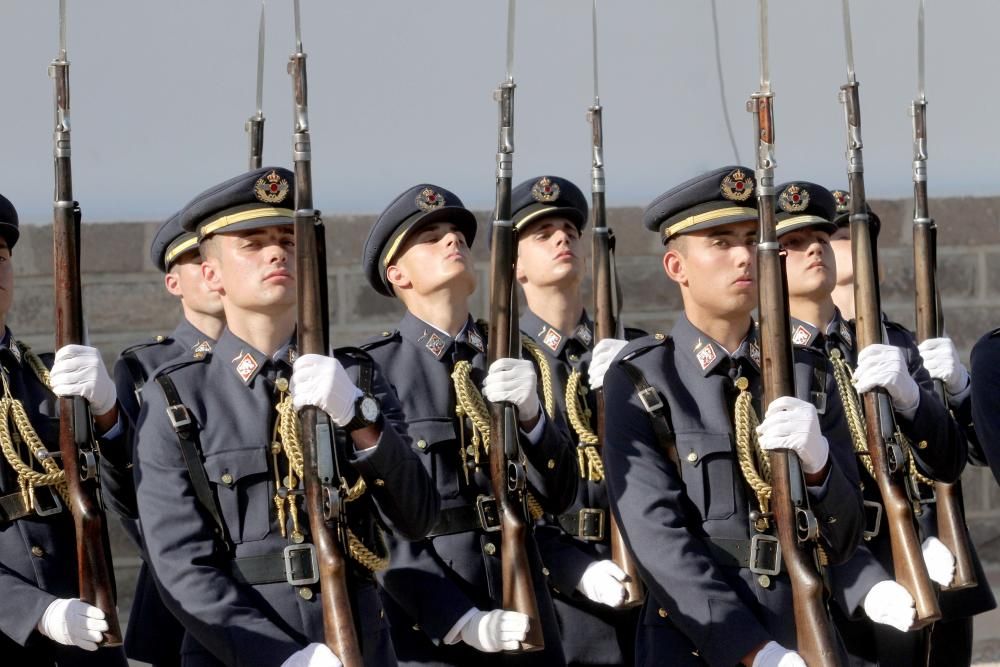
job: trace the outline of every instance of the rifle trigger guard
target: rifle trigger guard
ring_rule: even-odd
[[[886,453],[887,465],[890,473],[894,474],[900,471],[905,462],[905,458],[902,447],[897,443],[889,443],[886,447]]]
[[[795,507],[797,537],[800,544],[808,541],[815,540],[819,534],[819,523],[811,509]]]
[[[79,452],[78,468],[81,480],[85,481],[96,478],[98,473],[97,466],[97,459],[94,450],[83,450]]]
[[[342,516],[343,502],[341,494],[328,484],[323,484],[321,487],[324,519],[327,521],[339,522]]]
[[[508,491],[513,493],[518,492],[524,489],[526,485],[526,479],[523,467],[518,463],[514,461],[509,461],[507,468],[507,481]]]

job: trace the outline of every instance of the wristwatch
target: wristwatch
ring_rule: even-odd
[[[356,430],[377,424],[381,416],[381,408],[380,403],[376,397],[370,394],[362,394],[355,402],[354,418],[343,428],[348,432],[352,432]]]

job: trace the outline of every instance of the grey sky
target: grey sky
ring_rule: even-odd
[[[426,179],[458,192],[470,207],[489,209],[492,204],[497,112],[490,93],[504,73],[506,3],[501,0],[302,0],[303,36],[308,59],[317,205],[326,212],[376,212],[407,186]],[[162,220],[205,187],[246,169],[244,121],[253,112],[258,3],[250,0],[68,0],[75,190],[87,220]],[[609,205],[644,205],[660,192],[700,171],[733,161],[719,101],[708,0],[601,0],[600,46]],[[928,2],[927,77],[931,195],[997,194],[995,160],[1000,134],[993,42],[1000,19],[1000,3],[989,0],[933,1]],[[583,0],[520,0],[515,65],[515,180],[556,171],[586,186],[589,172],[589,135],[584,116],[591,99],[590,2]],[[844,185],[844,129],[836,91],[846,77],[839,1],[771,0],[771,52],[779,180],[801,179]],[[0,49],[4,93],[0,107],[0,190],[15,202],[27,222],[51,218],[52,85],[45,72],[57,49],[57,0],[0,1]],[[910,130],[907,108],[916,88],[915,42],[916,0],[854,1],[856,66],[861,86],[867,181],[871,197],[903,197],[910,193]],[[752,128],[743,103],[757,85],[756,3],[751,0],[718,0],[727,99],[743,163],[752,165]],[[284,67],[292,47],[291,1],[269,0],[265,103],[265,164],[290,162],[290,83]]]

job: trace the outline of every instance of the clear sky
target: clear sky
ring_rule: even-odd
[[[490,93],[504,75],[507,3],[502,0],[302,0],[304,46],[308,56],[316,205],[328,213],[377,212],[407,186],[426,180],[456,191],[472,208],[492,207],[497,111]],[[161,220],[206,187],[246,169],[244,120],[253,112],[259,3],[249,0],[68,0],[75,190],[87,221]],[[644,205],[666,189],[706,169],[734,162],[720,98],[710,0],[600,0],[600,59],[609,205]],[[995,44],[1000,5],[996,0],[928,1],[927,81],[931,195],[997,195],[996,157],[1000,142]],[[586,0],[522,0],[518,2],[515,62],[515,181],[555,171],[587,186],[590,162],[586,108],[592,101],[590,2]],[[836,92],[847,77],[839,1],[770,0],[770,51],[776,115],[777,180],[805,179],[842,187],[845,182],[843,113]],[[52,86],[45,69],[57,52],[57,0],[4,0],[0,5],[0,60],[3,64],[0,122],[0,191],[13,200],[27,222],[51,219]],[[911,133],[907,108],[916,91],[916,0],[855,0],[852,4],[856,66],[861,87],[868,196],[904,197],[910,194]],[[742,162],[752,166],[753,133],[744,102],[758,84],[756,3],[751,0],[716,0],[726,101]],[[285,68],[293,43],[290,0],[268,0],[265,164],[290,163],[291,91]]]

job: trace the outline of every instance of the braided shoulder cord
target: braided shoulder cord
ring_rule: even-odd
[[[551,367],[543,350],[531,339],[526,336],[522,336],[522,345],[531,355],[535,361],[539,371],[540,382],[541,381],[545,412],[549,418],[554,418],[556,411],[555,401],[552,383]]]
[[[770,468],[766,453],[760,449],[756,432],[758,421],[752,405],[752,397],[748,389],[749,384],[746,378],[737,378],[739,393],[735,402],[734,421],[738,462],[745,480],[757,496],[762,516],[758,523],[758,529],[766,529],[769,523],[766,516],[769,512],[769,502],[771,497]]]

